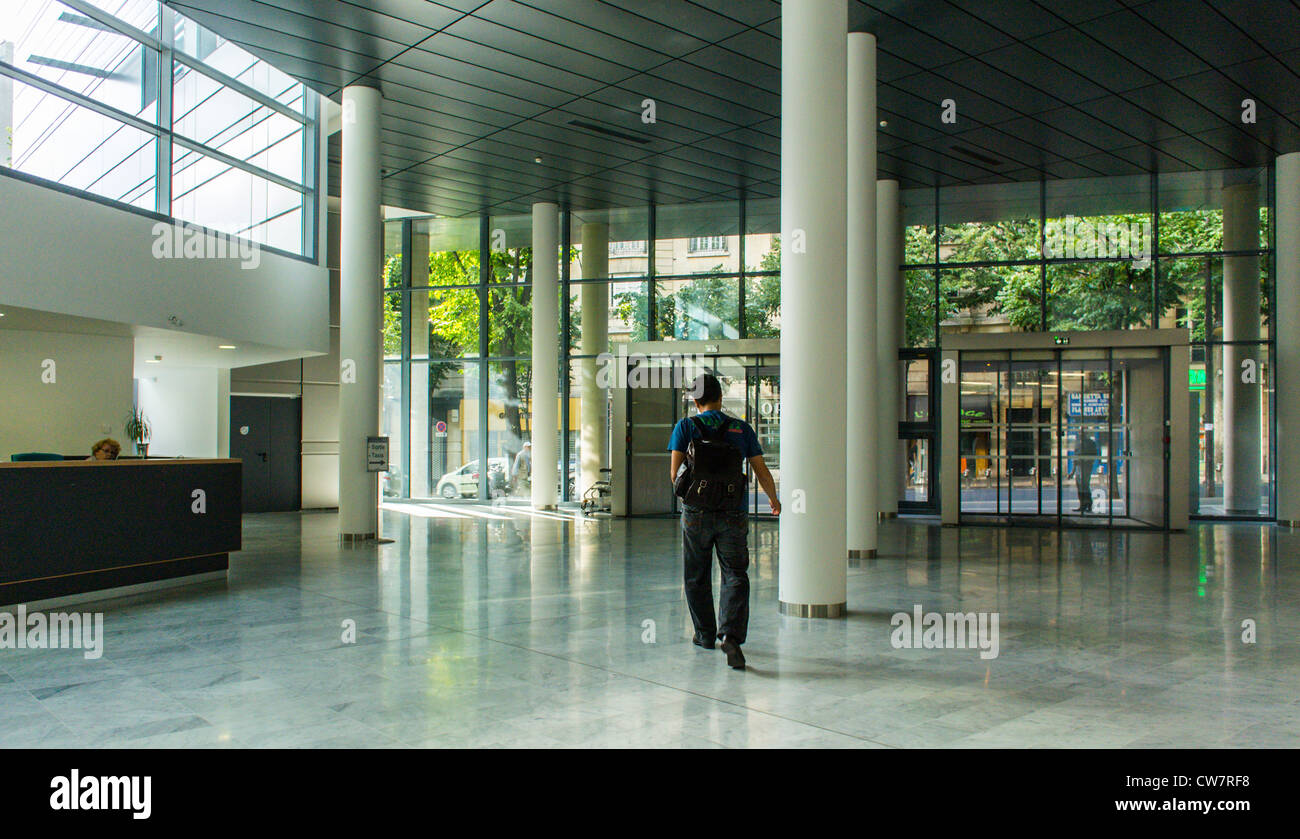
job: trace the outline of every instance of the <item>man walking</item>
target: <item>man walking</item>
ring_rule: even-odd
[[[693,644],[712,650],[718,639],[732,669],[745,669],[745,660],[741,648],[746,639],[749,605],[747,500],[742,462],[747,460],[768,498],[772,514],[779,514],[781,509],[772,475],[766,466],[756,434],[748,423],[722,413],[722,392],[719,380],[711,374],[698,375],[690,392],[699,413],[676,423],[667,448],[671,453],[670,477],[678,494],[683,498],[684,589],[694,628]],[[713,551],[716,547],[721,574],[720,614],[715,616],[711,583]]]

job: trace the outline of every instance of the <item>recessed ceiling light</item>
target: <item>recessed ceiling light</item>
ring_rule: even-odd
[[[224,344],[218,346],[218,349],[227,350],[234,350],[238,348],[234,345]]]
[[[880,128],[884,128],[888,127],[888,121],[886,120],[880,120],[879,122],[879,126]]]
[[[538,156],[534,158],[534,162],[539,164],[542,163],[542,157]]]

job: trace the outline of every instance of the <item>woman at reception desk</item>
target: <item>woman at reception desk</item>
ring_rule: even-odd
[[[105,438],[93,444],[91,456],[86,460],[94,460],[101,461],[116,460],[120,453],[120,444],[111,438]]]
[[[241,462],[229,459],[104,460],[94,455],[88,460],[28,460],[0,464],[0,605],[19,604],[168,582],[198,576],[225,575],[230,552],[241,549]]]

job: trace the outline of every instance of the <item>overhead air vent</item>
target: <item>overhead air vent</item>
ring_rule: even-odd
[[[571,120],[567,123],[572,126],[618,139],[643,145],[647,144],[651,141],[644,137],[622,132],[597,124],[580,120]]]
[[[952,145],[949,150],[968,159],[982,164],[986,166],[997,167],[1005,165],[1005,162],[998,159],[959,145]]]

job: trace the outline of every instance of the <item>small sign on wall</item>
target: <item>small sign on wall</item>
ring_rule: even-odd
[[[371,436],[367,438],[367,446],[366,451],[368,472],[385,472],[389,470],[389,437]]]

